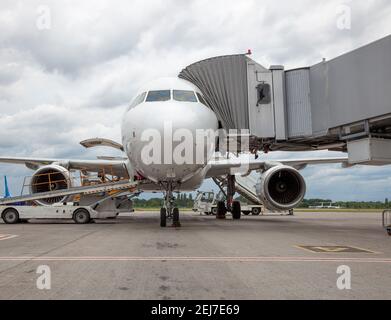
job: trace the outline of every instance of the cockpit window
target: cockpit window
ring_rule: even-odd
[[[203,96],[198,92],[197,91],[197,96],[200,103],[205,104],[203,105],[208,106]]]
[[[194,92],[193,91],[181,90],[173,90],[173,96],[174,100],[184,102],[197,102],[197,99]]]
[[[157,91],[149,91],[147,97],[146,102],[150,102],[165,101],[169,101],[171,98],[170,90],[159,90]]]
[[[140,94],[133,100],[128,109],[129,109],[129,110],[133,108],[144,101],[146,94],[146,92],[144,92]]]

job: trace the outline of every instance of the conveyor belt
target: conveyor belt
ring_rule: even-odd
[[[132,181],[128,180],[123,180],[125,181],[114,182],[95,185],[89,186],[73,187],[68,189],[45,192],[32,194],[0,199],[0,205],[10,204],[13,203],[31,201],[51,198],[54,197],[61,197],[73,195],[78,194],[92,194],[96,193],[107,192],[115,190],[123,190],[130,189],[136,186],[137,182]]]

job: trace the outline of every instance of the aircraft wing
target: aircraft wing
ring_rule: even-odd
[[[207,178],[219,176],[229,174],[234,174],[235,172],[239,172],[243,174],[256,170],[263,170],[274,165],[279,164],[287,165],[295,168],[299,170],[304,168],[308,165],[323,164],[331,164],[340,163],[344,166],[349,167],[348,157],[339,157],[337,158],[323,158],[301,159],[270,160],[252,159],[248,161],[239,158],[231,159],[219,159],[211,160],[208,164],[208,171],[206,176]]]
[[[53,164],[56,164],[64,167],[70,170],[79,170],[87,172],[97,172],[101,170],[105,170],[109,174],[113,173],[114,175],[122,177],[129,175],[126,168],[126,160],[107,160],[103,159],[91,160],[81,160],[59,159],[40,158],[20,157],[0,157],[0,163],[22,164],[23,165],[30,169],[35,170],[42,166]]]

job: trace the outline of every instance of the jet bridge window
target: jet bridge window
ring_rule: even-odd
[[[171,95],[170,90],[159,90],[155,91],[149,91],[147,97],[146,102],[153,102],[164,101],[168,101],[171,99]]]
[[[257,101],[257,106],[271,103],[271,92],[270,85],[267,83],[262,83],[257,86],[257,92],[258,96]]]
[[[135,107],[144,101],[146,94],[146,92],[144,92],[140,94],[133,100],[128,109],[129,110]]]
[[[184,102],[197,102],[197,99],[195,94],[193,91],[181,90],[173,90],[173,96],[174,100]]]

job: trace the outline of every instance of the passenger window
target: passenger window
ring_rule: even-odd
[[[201,94],[197,92],[197,94],[196,92],[199,102],[205,105],[205,106],[209,106],[208,105],[206,102],[204,98]]]
[[[133,108],[143,102],[145,98],[146,94],[146,92],[142,92],[144,93],[139,94],[133,101],[130,105],[128,109],[129,110]]]
[[[194,92],[193,91],[179,90],[173,90],[173,99],[177,101],[186,102],[197,102],[197,99]]]
[[[257,102],[257,106],[259,105],[270,104],[271,100],[271,94],[270,85],[266,83],[262,83],[257,86],[258,98]]]
[[[165,101],[169,101],[171,98],[170,90],[159,90],[157,91],[149,91],[147,97],[146,102],[150,102]]]

